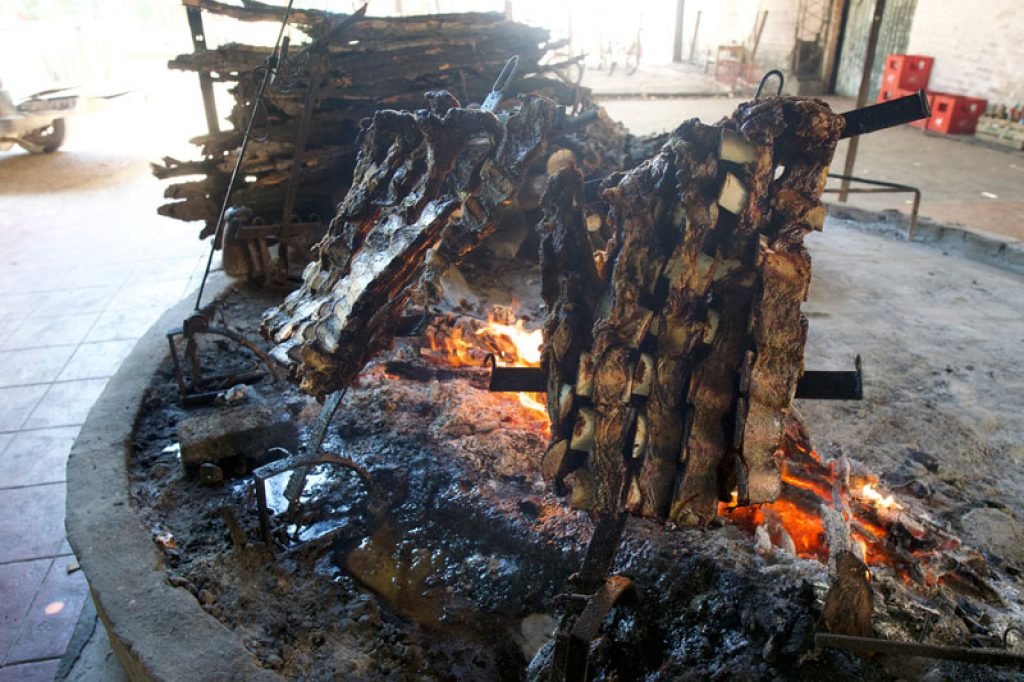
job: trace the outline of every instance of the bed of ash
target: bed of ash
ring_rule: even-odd
[[[274,554],[260,541],[252,479],[241,474],[213,487],[184,476],[177,456],[175,425],[186,413],[178,406],[169,362],[158,371],[138,424],[130,485],[140,513],[164,546],[168,582],[192,592],[203,609],[232,629],[263,666],[295,679],[517,679],[541,676],[550,655],[557,600],[590,537],[589,519],[546,491],[537,470],[545,442],[543,421],[524,410],[514,394],[488,394],[477,370],[442,370],[423,362],[415,342],[400,341],[366,370],[333,421],[324,449],[352,458],[367,470],[382,493],[373,505],[362,481],[348,470],[315,469],[303,494],[305,522],[282,529],[303,541],[330,530],[330,540]],[[881,637],[942,644],[996,646],[1010,625],[1023,626],[1020,594],[1024,544],[1016,519],[1024,493],[1024,361],[1024,319],[1019,310],[1022,278],[925,247],[865,233],[835,220],[808,241],[814,260],[807,366],[813,369],[849,369],[856,354],[863,356],[866,398],[861,402],[817,402],[798,405],[824,457],[844,456],[876,474],[908,510],[928,517],[983,552],[997,600],[906,584],[886,568],[874,569],[875,627]],[[597,679],[893,679],[1018,679],[1010,670],[918,659],[863,659],[836,651],[813,651],[813,631],[828,583],[827,566],[775,549],[757,552],[751,535],[724,522],[707,531],[666,531],[651,522],[630,520],[614,569],[636,581],[640,602],[613,609],[590,653]],[[514,293],[525,324],[540,327],[539,274],[525,262],[469,262],[463,270],[471,289],[453,297],[479,316]],[[240,400],[259,401],[289,413],[305,436],[320,407],[288,385],[267,383],[251,387]],[[225,323],[254,337],[259,313],[276,299],[241,288],[222,299]],[[223,342],[203,347],[210,368],[238,363],[239,354]],[[234,510],[249,540],[245,547],[234,546],[220,514],[224,505]],[[284,476],[270,481],[270,506],[283,510]],[[1024,647],[1011,630],[1009,646]]]

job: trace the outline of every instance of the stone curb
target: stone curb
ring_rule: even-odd
[[[91,410],[71,450],[67,467],[67,500],[65,524],[70,543],[87,578],[98,615],[107,630],[112,647],[131,680],[281,680],[281,676],[261,668],[231,630],[203,611],[191,593],[166,583],[162,556],[133,508],[128,489],[127,461],[132,452],[135,421],[154,373],[168,353],[166,330],[179,325],[192,309],[194,292],[170,309],[140,339]],[[220,295],[232,282],[218,273],[206,285],[211,299]]]
[[[919,217],[915,231],[913,242],[951,250],[962,256],[1019,274],[1024,274],[1024,242],[1007,237],[973,230],[959,225],[940,223],[927,218]],[[826,204],[829,216],[844,221],[846,225],[862,231],[906,240],[909,217],[897,211],[876,211],[831,203]]]

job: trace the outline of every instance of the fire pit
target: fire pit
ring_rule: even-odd
[[[533,647],[552,631],[554,595],[561,592],[564,573],[575,569],[590,532],[590,522],[544,491],[536,464],[545,439],[514,398],[486,392],[485,370],[442,367],[425,360],[430,343],[408,341],[374,365],[337,420],[330,444],[353,438],[340,452],[356,457],[384,482],[401,471],[412,471],[402,489],[415,498],[398,504],[399,524],[376,531],[344,553],[299,554],[280,560],[258,551],[259,529],[252,493],[239,482],[212,489],[184,476],[175,454],[158,454],[176,440],[166,421],[160,437],[144,444],[145,422],[161,423],[160,410],[180,415],[163,332],[188,311],[184,305],[164,318],[139,347],[91,418],[73,454],[69,471],[69,532],[119,653],[147,677],[254,677],[262,664],[290,678],[301,673],[302,653],[332,650],[327,636],[347,622],[351,637],[366,637],[366,648],[339,649],[372,677],[420,648],[396,634],[403,628],[450,643],[470,630],[458,609],[450,610],[455,623],[437,617],[460,590],[424,588],[444,571],[422,558],[447,544],[436,536],[440,526],[448,537],[468,530],[482,552],[462,550],[457,559],[441,555],[439,565],[463,570],[447,577],[482,580],[474,599],[484,593],[508,611],[477,630],[503,632],[524,645],[533,633]],[[656,666],[669,649],[666,673],[760,677],[772,670],[853,678],[871,674],[876,665],[839,653],[822,653],[796,667],[812,648],[811,633],[829,583],[827,565],[793,556],[784,548],[762,545],[739,525],[716,523],[714,530],[665,532],[655,523],[638,520],[628,523],[614,571],[630,576],[663,615],[652,619],[627,604],[607,625],[593,666]],[[887,636],[946,643],[971,641],[964,622],[981,625],[966,605],[977,603],[945,587],[905,584],[894,568],[876,567],[876,626]],[[843,254],[871,239],[830,226],[819,277],[831,277]],[[250,545],[246,550],[234,546],[219,510],[227,504],[235,510]],[[179,555],[173,567],[153,538],[165,530],[173,534]],[[334,473],[356,505],[363,493],[355,475]],[[889,662],[890,674],[924,674],[921,661]],[[506,644],[511,677],[526,664],[521,647]],[[127,443],[135,498],[128,493],[121,442]],[[315,657],[304,670],[330,678],[330,665]],[[897,502],[919,511],[923,502],[903,488]],[[312,424],[312,403],[293,395],[306,408],[299,421],[304,430]],[[148,498],[164,503],[137,516],[133,505]],[[972,670],[945,662],[944,674],[955,678]],[[429,523],[416,522],[424,500],[432,500]],[[988,637],[999,637],[1007,619],[987,624]],[[910,406],[905,419],[915,422],[928,408]],[[523,441],[496,444],[496,436],[520,433]],[[450,445],[430,456],[428,443],[439,438]],[[360,453],[359,441],[390,446]],[[843,403],[836,403],[825,414],[844,415]],[[144,415],[138,431],[133,428],[135,408]],[[837,445],[827,445],[825,457],[838,455]],[[484,656],[491,666],[498,654],[492,648]],[[351,577],[369,578],[369,590]],[[249,308],[258,314],[263,304],[257,299]],[[420,435],[407,430],[418,419]],[[254,388],[269,396],[269,385]]]
[[[697,677],[884,676],[896,669],[842,651],[889,651],[914,642],[913,655],[1017,665],[1009,646],[1020,604],[1011,567],[995,571],[946,527],[879,485],[879,477],[836,451],[818,453],[792,401],[804,379],[804,394],[842,392],[828,376],[803,372],[806,321],[799,312],[811,277],[803,236],[823,226],[820,191],[836,140],[874,125],[863,115],[838,116],[811,99],[775,98],[748,103],[717,127],[685,122],[656,157],[601,184],[601,210],[571,160],[551,165],[539,231],[541,263],[499,259],[479,247],[517,208],[520,191],[568,123],[552,101],[529,96],[499,117],[436,91],[418,115],[380,111],[365,130],[352,188],[298,289],[281,304],[269,294],[235,288],[170,335],[172,356],[154,371],[131,435],[127,467],[131,500],[159,553],[175,617],[185,594],[206,614],[201,632],[225,642],[229,663],[303,678],[441,676],[463,679]],[[489,390],[511,363],[544,380],[529,395],[511,396]],[[100,592],[96,600],[120,642],[118,619],[132,620],[131,606]],[[250,382],[213,391],[199,370]],[[265,382],[240,365],[247,353],[269,365]],[[263,333],[274,343],[267,356],[251,333],[263,310]],[[177,351],[181,335],[192,374],[187,378]],[[299,387],[277,379],[277,366],[288,368]],[[131,663],[158,667],[125,645]],[[88,543],[72,527],[72,543],[85,554]],[[860,396],[859,363],[849,390]],[[543,347],[527,330],[543,327]]]

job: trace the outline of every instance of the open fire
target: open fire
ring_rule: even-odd
[[[754,531],[758,539],[758,551],[765,551],[773,546],[788,549],[799,557],[827,560],[829,553],[828,535],[821,513],[822,504],[840,510],[845,521],[849,523],[853,549],[866,564],[873,565],[886,565],[892,562],[885,546],[889,532],[883,519],[898,520],[899,516],[892,513],[904,509],[891,494],[883,496],[876,488],[878,481],[869,476],[840,475],[844,463],[824,460],[819,453],[787,439],[781,469],[782,493],[777,501],[740,507],[734,493],[731,502],[719,502],[719,515]]]
[[[430,383],[431,405],[450,405],[458,417],[430,423],[434,432],[467,440],[473,459],[523,484],[537,463],[550,490],[591,518],[590,538],[573,586],[582,598],[562,609],[552,661],[552,677],[569,679],[568,666],[583,668],[602,617],[631,584],[633,567],[612,576],[628,517],[650,520],[649,528],[707,528],[726,519],[752,530],[758,551],[797,566],[813,566],[784,556],[829,559],[831,580],[820,627],[833,635],[870,636],[873,603],[863,564],[922,586],[954,580],[979,592],[988,589],[971,554],[938,526],[902,507],[873,477],[853,470],[843,456],[828,462],[814,450],[791,401],[799,394],[808,321],[800,311],[810,283],[810,258],[802,239],[825,223],[820,197],[837,140],[865,131],[817,100],[777,97],[749,102],[714,127],[688,121],[673,132],[658,154],[631,170],[602,180],[596,199],[582,172],[571,165],[549,177],[536,230],[539,241],[543,329],[531,333],[509,310],[496,310],[486,321],[454,313],[436,317],[423,333],[417,361],[386,364]],[[495,230],[532,163],[550,152],[561,122],[541,99],[525,100],[516,115],[494,121],[435,92],[429,116],[378,116],[367,130],[357,175],[366,193],[350,193],[300,288],[263,317],[263,334],[276,344],[270,355],[290,370],[303,391],[319,398],[338,395],[394,337],[406,304],[437,305],[445,272]],[[457,375],[479,388],[490,359],[493,390],[548,390],[543,402],[536,394],[494,399],[537,424],[522,438],[514,465],[494,464],[492,440],[505,437],[504,417],[479,424],[489,399],[438,384]],[[497,150],[483,165],[459,169],[458,160],[485,158],[467,139]],[[852,601],[858,605],[848,623],[832,618]],[[549,436],[542,460],[533,448],[541,429]],[[539,504],[529,500],[520,504],[532,517]],[[709,543],[725,535],[744,541],[734,533],[707,533]],[[415,212],[399,197],[418,196]],[[379,182],[394,173],[401,186]],[[419,157],[441,161],[420,166]]]
[[[436,319],[425,329],[420,350],[421,356],[434,363],[455,367],[483,367],[490,355],[498,365],[513,367],[539,367],[541,361],[542,329],[528,330],[522,318],[517,318],[515,305],[510,306],[494,306],[488,314],[486,322],[472,317],[451,315]],[[524,418],[528,421],[536,422],[538,432],[547,437],[549,422],[543,394],[518,392],[516,396],[524,411]]]
[[[889,492],[882,489],[876,475],[854,471],[846,458],[826,459],[812,447],[803,428],[795,418],[787,428],[780,451],[781,493],[774,502],[740,505],[736,489],[729,501],[718,502],[718,516],[748,531],[755,539],[757,551],[763,554],[781,550],[802,558],[827,562],[830,552],[830,531],[825,517],[827,508],[835,511],[847,527],[851,550],[867,565],[890,568],[906,581],[930,586],[956,575],[973,583],[980,582],[962,559],[954,556],[960,541],[935,525],[916,517]],[[485,320],[452,314],[435,318],[427,327],[421,339],[420,355],[433,364],[451,367],[484,367],[490,355],[500,367],[540,367],[541,329],[530,330],[512,307],[494,306]],[[549,423],[543,394],[524,392],[515,394],[522,409],[518,416],[547,438]],[[831,541],[841,541],[847,534],[842,534]]]

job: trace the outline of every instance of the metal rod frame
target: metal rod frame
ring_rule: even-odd
[[[849,175],[833,174],[829,173],[827,177],[842,180],[846,185],[850,182],[857,182],[872,185],[872,188],[846,188],[846,193],[912,193],[914,197],[909,222],[907,240],[912,242],[916,227],[921,199],[921,189],[912,186]],[[828,188],[823,191],[826,193],[840,193],[841,197],[844,189],[840,188]]]
[[[881,654],[951,660],[988,665],[1024,667],[1024,655],[1007,650],[977,647],[961,647],[894,641],[876,638],[841,635],[826,633],[816,633],[814,639],[816,648],[835,648],[862,654]]]
[[[870,86],[870,81],[882,22],[885,10],[886,0],[875,0],[872,22],[865,51],[864,66],[856,105],[858,109],[864,107],[867,102]],[[851,176],[853,172],[858,149],[859,137],[854,137],[850,139],[844,163],[844,176]],[[839,201],[845,203],[849,192],[849,181],[843,180],[839,194]]]
[[[206,121],[209,133],[214,134],[220,132],[219,124],[213,88],[213,80],[208,72],[200,71],[198,76]],[[202,10],[197,6],[186,5],[186,10],[193,46],[195,52],[204,52],[208,49],[202,17]]]

